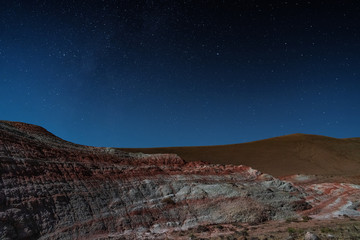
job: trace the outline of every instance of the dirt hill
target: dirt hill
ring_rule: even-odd
[[[213,146],[189,147],[144,148],[122,148],[121,150],[132,152],[155,153],[176,153],[186,161],[203,161],[218,164],[233,164],[237,165],[241,164],[249,166],[275,176],[283,176],[295,174],[339,175],[350,176],[360,175],[360,138],[339,139],[316,135],[298,134],[294,134],[247,143],[238,144]]]
[[[332,228],[341,216],[355,220],[342,226],[340,231],[331,231],[335,239],[359,239],[358,230],[354,224],[360,217],[359,205],[360,185],[350,184],[345,181],[333,182],[324,182],[325,177],[319,182],[316,176],[297,175],[289,176],[284,181],[244,165],[224,165],[185,161],[175,154],[152,154],[130,153],[108,147],[99,148],[74,144],[61,139],[41,127],[29,124],[5,121],[0,122],[0,239],[165,239],[222,238],[226,235],[231,239],[255,236],[265,238],[285,239],[284,231],[292,234],[289,219],[309,223],[296,232],[303,240],[304,229],[320,229],[319,221],[332,218]],[[264,172],[287,175],[304,171],[343,174],[357,174],[359,170],[359,139],[342,140],[310,135],[292,135],[257,142],[227,146],[180,148],[148,149],[148,152],[177,152],[189,161],[204,160],[220,163],[247,163],[261,167]],[[255,229],[263,229],[263,223],[267,223],[267,231],[255,232]],[[345,226],[349,231],[344,234]]]

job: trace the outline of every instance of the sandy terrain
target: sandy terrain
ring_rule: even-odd
[[[295,134],[246,143],[229,145],[193,147],[144,148],[138,148],[134,149],[128,148],[121,148],[125,151],[151,153],[176,153],[186,161],[203,161],[218,164],[225,164],[246,165],[277,177],[298,174],[332,176],[356,176],[360,175],[360,138],[339,139],[315,135]]]

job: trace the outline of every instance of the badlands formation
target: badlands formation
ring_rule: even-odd
[[[322,239],[358,239],[360,194],[359,178],[360,152],[360,139],[334,139],[317,136],[294,135],[244,144],[213,147],[145,149],[120,149],[83,146],[62,140],[39,126],[16,122],[0,121],[0,239],[212,239],[305,239],[316,239],[316,234]]]

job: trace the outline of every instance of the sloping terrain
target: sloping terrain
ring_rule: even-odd
[[[214,164],[198,161],[187,161],[172,153],[153,154],[131,153],[113,148],[101,148],[84,146],[65,141],[38,126],[23,123],[0,121],[0,239],[188,239],[190,234],[205,238],[226,236],[246,237],[246,234],[268,238],[268,231],[274,236],[274,226],[280,225],[288,219],[315,219],[320,221],[346,217],[359,218],[360,185],[319,181],[318,175],[289,175],[281,180],[244,165],[230,165]],[[319,136],[288,136],[270,140],[274,148],[279,145],[294,146],[291,139],[310,138],[315,145]],[[343,156],[348,156],[347,149],[352,155],[357,139],[352,139],[336,149],[344,149]],[[254,226],[264,223],[264,231],[256,230]],[[243,225],[254,232],[245,233]],[[342,140],[330,139],[330,145]],[[265,141],[260,141],[266,149],[270,150]],[[272,239],[283,239],[283,232],[279,232],[279,238]],[[323,151],[330,157],[330,151]],[[323,140],[319,141],[324,148]],[[317,158],[310,158],[310,162]],[[303,227],[310,227],[311,223]]]
[[[257,223],[274,219],[282,219],[297,216],[297,211],[311,208],[305,201],[305,194],[290,183],[284,182],[246,166],[215,165],[199,162],[186,162],[174,154],[157,154],[153,155],[129,153],[110,148],[99,148],[77,145],[61,140],[40,127],[22,123],[0,122],[0,239],[99,239],[111,237],[118,239],[125,237],[131,239],[158,238],[168,231],[184,230],[202,225],[238,222],[250,222]]]
[[[360,175],[360,138],[339,139],[316,135],[296,134],[246,143],[229,145],[194,147],[178,147],[156,148],[139,148],[135,149],[127,148],[122,148],[121,150],[132,152],[155,153],[173,153],[178,155],[186,161],[203,161],[215,164],[223,164],[246,165],[275,176],[284,176],[296,174],[325,175],[356,176]]]

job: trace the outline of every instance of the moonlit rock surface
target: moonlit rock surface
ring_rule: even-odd
[[[187,163],[174,154],[156,154],[126,153],[113,148],[98,148],[78,145],[62,140],[40,127],[27,124],[1,121],[0,126],[0,239],[104,239],[110,237],[117,239],[126,238],[161,238],[167,231],[184,230],[206,224],[241,222],[260,222],[272,219],[283,219],[297,215],[296,211],[309,208],[303,192],[288,182],[284,182],[246,166],[215,165],[199,162]]]
[[[315,234],[310,232],[306,232],[304,239],[307,240],[320,240],[320,238]]]

